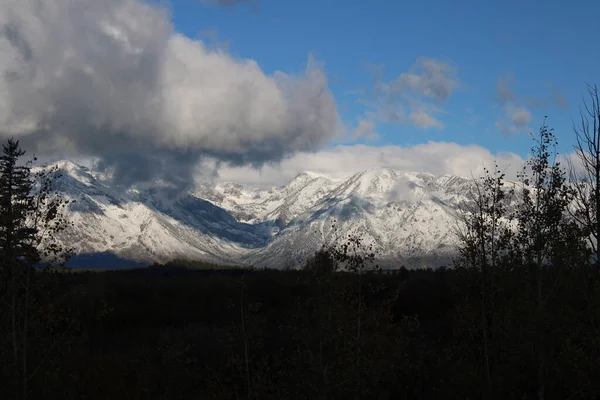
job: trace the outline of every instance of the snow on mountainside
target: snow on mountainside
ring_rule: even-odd
[[[455,198],[454,190],[445,186],[433,176],[428,174],[398,172],[386,169],[378,169],[359,173],[332,188],[316,202],[307,207],[305,212],[297,215],[267,247],[260,249],[247,260],[253,263],[268,259],[271,264],[283,259],[286,264],[300,262],[323,243],[342,243],[349,234],[357,234],[368,244],[373,244],[380,263],[384,265],[435,266],[448,263],[453,255],[456,239],[454,231],[457,221],[457,207],[447,200]],[[461,179],[454,183],[461,184],[468,181]],[[335,224],[337,230],[331,228]]]
[[[145,261],[162,261],[178,257],[236,264],[266,266],[279,268],[300,263],[325,243],[331,244],[343,242],[348,234],[358,234],[368,243],[372,243],[380,265],[436,266],[448,263],[456,247],[457,205],[467,200],[466,195],[470,182],[466,178],[396,171],[388,169],[375,169],[358,173],[343,181],[336,181],[311,173],[301,174],[284,187],[259,190],[235,183],[213,184],[203,183],[194,190],[174,199],[166,197],[159,184],[152,187],[119,190],[108,184],[107,176],[68,161],[58,162],[60,173],[55,186],[68,198],[76,200],[67,211],[75,226],[62,237],[81,254],[112,253],[122,258]]]

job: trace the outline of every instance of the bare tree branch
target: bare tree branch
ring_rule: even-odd
[[[580,113],[580,120],[578,125],[572,123],[576,142],[574,149],[576,160],[568,157],[569,175],[571,183],[575,190],[575,206],[571,213],[574,219],[588,231],[590,245],[593,251],[594,262],[600,266],[600,247],[598,243],[600,231],[600,222],[598,218],[598,211],[600,207],[600,94],[597,86],[588,84],[587,91],[588,99],[583,101],[584,105]]]

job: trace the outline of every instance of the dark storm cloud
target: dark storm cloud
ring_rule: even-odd
[[[204,156],[216,157],[223,163],[260,165],[282,159],[297,152],[315,150],[341,131],[335,102],[321,68],[310,56],[304,74],[291,76],[278,72],[267,76],[254,61],[237,59],[220,49],[209,49],[203,42],[187,38],[174,32],[166,10],[139,0],[8,0],[0,4],[0,122],[3,137],[14,136],[35,153],[82,154],[101,158],[103,166],[113,168],[115,180],[124,184],[161,178],[189,180],[193,166]]]

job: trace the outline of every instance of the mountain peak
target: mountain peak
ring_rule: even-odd
[[[295,178],[282,188],[284,192],[285,191],[295,191],[303,188],[316,182],[323,185],[333,182],[328,178],[315,172],[307,171],[297,175]]]
[[[305,171],[295,176],[290,183],[297,181],[300,182],[304,182],[321,178],[323,179],[330,180],[330,179],[323,175],[312,171]]]
[[[37,165],[32,169],[38,170],[43,168],[45,169],[56,168],[65,172],[69,173],[74,172],[85,171],[89,170],[87,168],[68,160],[58,160],[45,165]]]
[[[102,181],[102,174],[99,173],[75,162],[68,160],[59,160],[44,166],[34,168],[38,170],[44,169],[47,171],[52,171],[52,169],[56,168],[56,170],[53,174],[61,185],[82,184],[86,186],[93,186],[99,184],[99,181]]]
[[[61,160],[53,163],[48,166],[51,167],[55,167],[59,169],[68,173],[79,173],[84,171],[87,172],[88,168],[80,165],[68,160]]]

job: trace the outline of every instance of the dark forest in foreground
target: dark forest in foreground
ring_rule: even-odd
[[[481,316],[478,272],[472,269],[399,271],[393,275],[366,273],[361,276],[362,302],[358,305],[359,275],[316,269],[305,271],[194,270],[173,265],[126,271],[85,272],[39,275],[40,286],[31,318],[40,325],[40,334],[30,343],[31,365],[40,361],[34,348],[53,348],[46,358],[30,383],[31,399],[224,399],[247,398],[265,399],[398,398],[482,398],[487,387],[482,358]],[[562,270],[548,270],[547,282],[552,283],[543,320],[547,352],[547,398],[593,398],[600,390],[600,344],[597,330],[600,323],[600,280],[590,269]],[[533,310],[523,306],[532,282],[526,271],[498,271],[497,278],[498,295],[494,306],[492,352],[494,398],[536,398],[535,336],[530,335]],[[2,363],[1,376],[11,377],[11,363]],[[10,359],[10,347],[2,345],[2,360]],[[2,379],[2,392],[10,391],[11,379]]]

